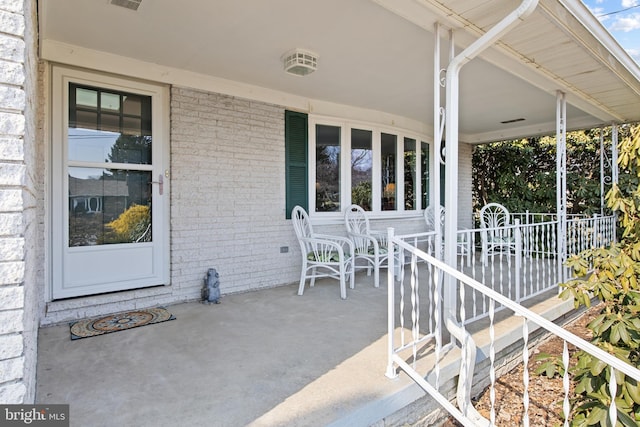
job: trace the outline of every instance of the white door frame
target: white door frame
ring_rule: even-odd
[[[170,153],[169,134],[169,87],[90,71],[53,65],[51,74],[50,129],[50,167],[48,193],[50,212],[48,224],[50,231],[50,265],[49,283],[47,294],[49,300],[169,284],[170,270],[169,259],[170,190],[169,159]],[[137,255],[146,254],[150,262],[146,270],[137,272],[132,280],[114,274],[115,280],[107,284],[91,284],[92,292],[70,286],[65,274],[70,267],[68,263],[69,254],[68,239],[68,182],[66,140],[66,131],[68,124],[68,90],[69,82],[150,96],[152,105],[152,126],[153,144],[152,153],[153,181],[157,180],[159,174],[163,176],[162,196],[157,185],[153,185],[152,220],[152,228],[153,242],[147,243],[104,245],[89,248],[96,254],[109,250],[116,255],[116,260],[127,260],[128,254]],[[115,269],[102,266],[102,274],[109,274]]]

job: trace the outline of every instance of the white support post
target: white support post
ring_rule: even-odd
[[[613,185],[618,185],[618,128],[616,124],[612,124],[612,128],[611,130],[612,134],[611,161],[611,175]],[[613,242],[617,242],[617,235],[614,230],[613,237]],[[616,215],[616,224],[617,222],[617,215],[614,211],[614,215]],[[614,228],[615,231],[615,225]]]
[[[388,338],[387,342],[388,348],[387,352],[388,356],[388,361],[385,375],[389,378],[394,378],[398,375],[393,361],[394,345],[395,321],[395,284],[394,265],[395,257],[393,240],[394,238],[394,228],[387,228],[387,250],[388,256],[387,260],[388,264],[387,272],[388,302]]]
[[[612,142],[611,155],[612,181],[613,185],[618,183],[618,127],[616,124],[612,124],[611,134]]]
[[[440,59],[441,27],[439,21],[434,24],[434,60],[433,92],[434,96],[433,101],[433,154],[431,164],[431,177],[433,190],[430,196],[430,204],[434,213],[435,228],[436,234],[436,243],[434,248],[436,258],[442,259],[442,245],[438,242],[442,241],[441,231],[443,226],[437,226],[439,219],[438,208],[441,204],[440,195],[440,189],[441,185],[440,178],[441,152],[442,135],[440,123],[445,118],[441,116],[441,83],[440,78],[441,70]]]
[[[446,96],[446,124],[445,133],[446,149],[445,184],[446,188],[445,197],[445,204],[447,211],[444,237],[445,247],[444,260],[447,265],[457,269],[457,265],[458,179],[459,110],[459,77],[461,68],[499,40],[504,35],[519,24],[534,11],[538,4],[538,0],[523,0],[519,6],[462,51],[451,60],[447,67],[445,88]],[[456,279],[447,275],[444,296],[444,313],[445,319],[456,319],[456,299],[455,295]]]
[[[604,132],[603,128],[600,128],[599,140],[600,146],[600,207],[600,215],[604,217],[605,197],[605,178],[604,174],[605,170],[604,165]]]
[[[556,143],[557,147],[556,164],[556,177],[558,228],[558,239],[557,237],[558,250],[557,265],[558,283],[563,283],[565,278],[565,269],[564,265],[566,260],[567,238],[566,232],[567,228],[567,221],[566,175],[566,97],[563,92],[557,91],[556,119]]]

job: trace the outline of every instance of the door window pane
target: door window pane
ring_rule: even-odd
[[[107,244],[151,241],[151,188],[149,184],[151,180],[151,172],[91,168],[69,167],[69,247]]]
[[[408,138],[404,138],[404,198],[405,210],[416,210],[416,205],[415,183],[416,175],[416,140]]]
[[[83,87],[70,83],[69,102],[68,150],[68,160],[83,162],[112,162],[136,164],[151,164],[152,143],[151,122],[151,97],[119,93],[113,91],[105,92],[100,89]]]
[[[396,210],[396,169],[397,147],[397,136],[389,134],[383,133],[381,135],[381,165],[382,187],[382,210]]]
[[[352,187],[351,202],[360,206],[365,210],[371,211],[372,189],[373,151],[372,150],[372,131],[352,129],[351,134],[351,175]]]
[[[322,125],[316,125],[316,132],[316,212],[325,212],[340,211],[340,156],[341,150],[340,137],[341,127]]]

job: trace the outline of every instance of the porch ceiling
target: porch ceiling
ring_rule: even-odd
[[[184,75],[196,88],[206,79],[224,79],[226,91],[233,92],[234,85],[270,91],[276,104],[279,97],[287,108],[305,105],[310,111],[317,102],[343,104],[418,121],[430,129],[433,115],[433,24],[438,20],[447,28],[454,28],[458,52],[507,14],[518,4],[510,0],[466,0],[462,1],[408,0],[278,0],[260,1],[238,0],[192,0],[184,3],[171,0],[143,0],[137,12],[111,5],[109,0],[58,0],[39,2],[41,56],[48,60],[104,69],[105,58],[120,65],[107,69],[144,78],[144,73],[127,70],[127,57],[146,63],[156,80],[185,85]],[[568,93],[568,128],[585,128],[613,122],[640,121],[640,69],[578,0],[541,0],[536,11],[495,46],[464,67],[461,75],[460,140],[476,142],[555,132],[555,94],[558,89]],[[320,54],[318,70],[303,78],[284,73],[280,55],[297,46]],[[293,106],[284,101],[292,96],[306,101]],[[86,54],[92,50],[117,56]],[[508,124],[500,122],[522,118],[526,120]]]

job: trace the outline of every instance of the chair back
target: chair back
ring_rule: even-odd
[[[489,203],[481,208],[480,215],[481,224],[481,228],[485,228],[492,229],[496,228],[505,227],[509,225],[509,211],[503,205],[496,203]]]
[[[439,215],[436,215],[435,211],[434,206],[430,205],[424,210],[424,216],[425,222],[429,231],[437,231],[436,226],[437,225],[440,227],[439,230],[442,234],[443,231],[445,218],[445,209],[443,206],[439,206]],[[440,223],[438,225],[436,222],[436,217]]]
[[[345,213],[345,223],[348,234],[349,233],[366,235],[370,234],[370,226],[368,218],[365,211],[358,205],[354,204],[349,206]]]
[[[295,206],[292,211],[292,215],[291,216],[295,232],[298,239],[307,238],[312,237],[313,233],[312,226],[307,213],[301,206]]]

